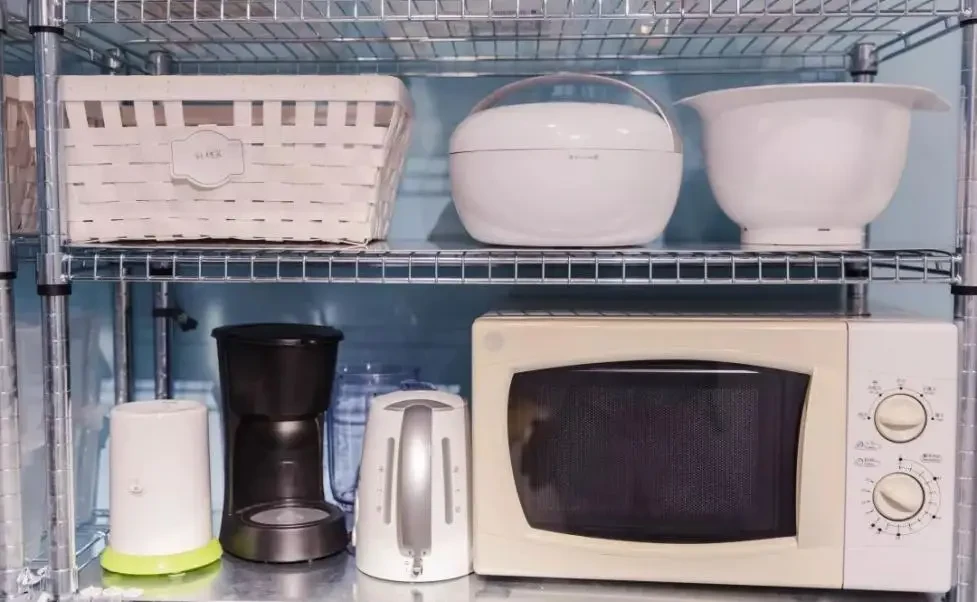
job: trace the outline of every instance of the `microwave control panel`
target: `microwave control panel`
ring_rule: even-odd
[[[844,588],[853,589],[941,592],[950,589],[952,564],[957,387],[957,329],[953,324],[933,322],[893,322],[865,320],[849,322],[848,422],[846,448],[846,511]]]

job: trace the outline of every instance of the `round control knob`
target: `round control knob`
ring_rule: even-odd
[[[875,425],[879,433],[886,439],[895,443],[903,443],[911,441],[919,436],[925,430],[927,418],[926,411],[920,400],[910,394],[898,393],[884,398],[878,405],[875,412]]]
[[[925,500],[925,494],[922,486],[916,478],[904,473],[892,473],[883,477],[876,483],[873,493],[873,503],[878,513],[890,521],[906,521],[918,514],[923,507]]]

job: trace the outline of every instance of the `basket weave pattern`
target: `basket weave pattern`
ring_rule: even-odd
[[[134,240],[165,241],[214,239],[227,240],[361,243],[386,238],[409,138],[411,107],[406,88],[396,78],[377,76],[65,76],[59,81],[65,121],[61,136],[64,183],[62,221],[68,239],[76,243]],[[32,81],[20,80],[20,98],[32,97]],[[16,169],[19,184],[33,191],[30,175]],[[31,126],[30,145],[36,144]]]

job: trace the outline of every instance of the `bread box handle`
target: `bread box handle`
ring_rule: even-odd
[[[470,115],[489,108],[509,94],[530,87],[540,85],[550,85],[564,83],[583,83],[602,84],[616,87],[630,92],[637,96],[653,109],[663,120],[672,138],[675,152],[682,152],[682,141],[674,121],[660,104],[651,96],[636,86],[610,77],[594,74],[566,72],[558,72],[519,80],[501,87],[491,93],[478,102],[470,111]]]

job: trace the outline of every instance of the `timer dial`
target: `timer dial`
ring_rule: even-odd
[[[880,515],[891,521],[900,522],[909,520],[918,514],[923,508],[926,498],[922,484],[914,477],[908,474],[899,472],[889,474],[881,478],[875,485],[872,498],[875,508]]]
[[[921,401],[913,395],[902,393],[894,393],[881,400],[878,404],[875,411],[875,425],[877,430],[886,439],[895,443],[904,443],[914,440],[922,433],[926,426],[927,417],[926,410]]]

